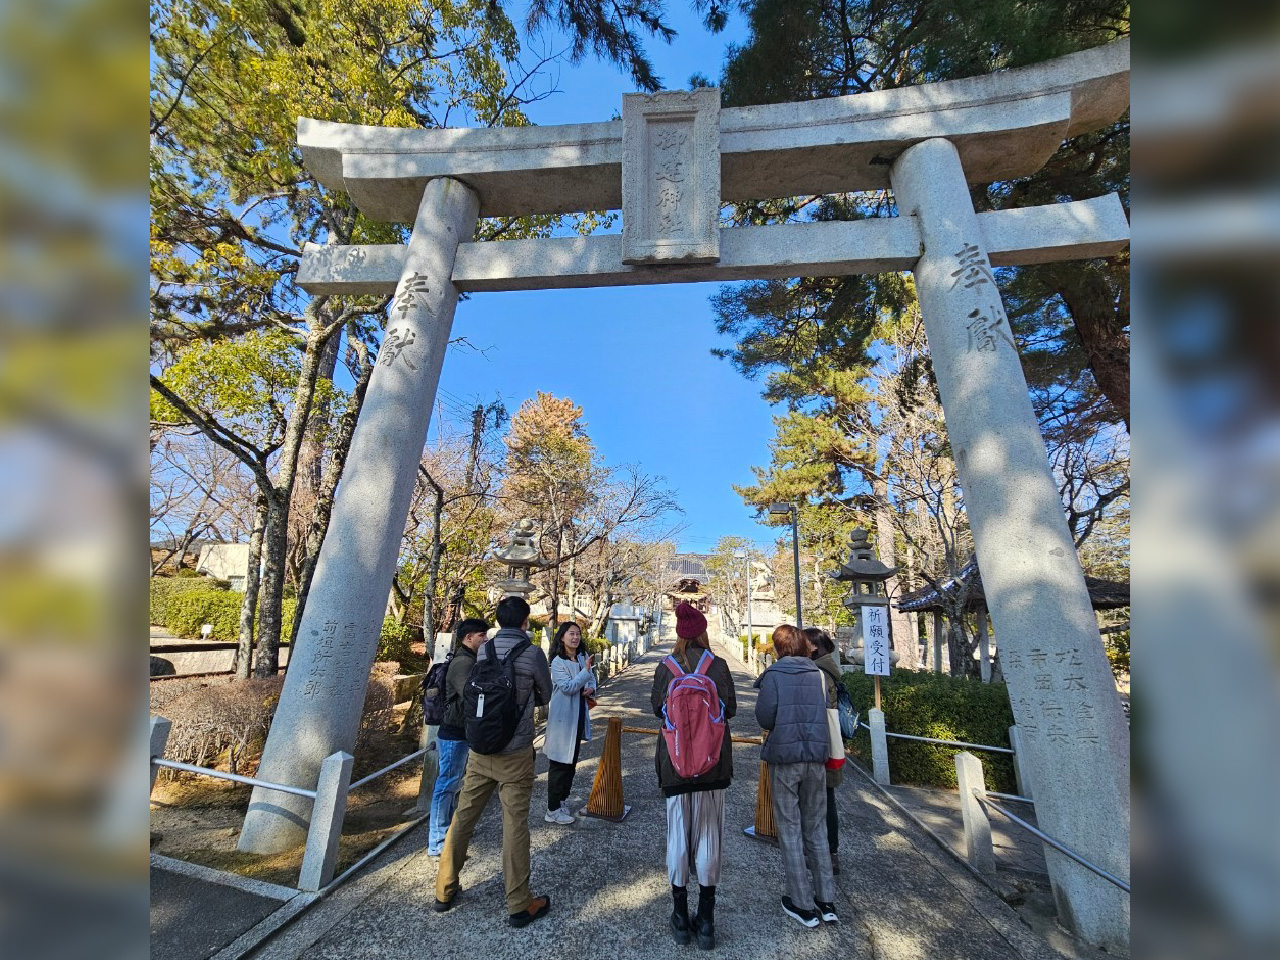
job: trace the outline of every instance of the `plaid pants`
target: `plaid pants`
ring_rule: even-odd
[[[769,764],[770,787],[779,842],[783,854],[787,895],[796,906],[805,910],[814,910],[815,899],[830,903],[836,901],[837,893],[832,872],[826,821],[826,771],[823,762]]]

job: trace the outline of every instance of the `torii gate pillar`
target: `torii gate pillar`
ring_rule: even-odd
[[[1028,389],[956,148],[946,139],[931,139],[907,148],[894,163],[890,177],[901,216],[914,216],[919,224],[923,251],[914,269],[918,296],[992,619],[1003,646],[1004,670],[1018,725],[1025,736],[1040,828],[1092,862],[1116,875],[1127,877],[1130,839],[1129,736],[1031,402]],[[1128,950],[1129,895],[1054,851],[1045,850],[1060,918],[1091,944]]]
[[[451,280],[458,246],[473,237],[480,203],[476,193],[455,179],[438,178],[425,185],[377,363],[368,386],[298,635],[257,777],[273,783],[314,786],[324,759],[336,749],[354,752],[369,674],[376,654],[381,615],[394,570],[459,294]],[[237,846],[244,852],[267,854],[290,850],[305,841],[312,801],[295,795],[256,787]]]

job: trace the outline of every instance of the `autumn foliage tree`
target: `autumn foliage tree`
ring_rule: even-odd
[[[512,418],[505,441],[507,454],[501,497],[512,520],[527,515],[539,524],[543,565],[538,581],[545,593],[552,627],[558,623],[560,601],[572,564],[594,548],[629,531],[641,531],[679,509],[669,491],[662,488],[658,479],[647,476],[633,466],[605,467],[587,434],[582,409],[568,399],[541,392],[523,404]]]

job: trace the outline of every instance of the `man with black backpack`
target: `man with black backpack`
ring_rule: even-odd
[[[500,628],[492,639],[481,645],[463,692],[463,720],[470,756],[459,802],[443,846],[437,878],[434,909],[438,912],[450,910],[460,889],[459,877],[475,827],[495,789],[499,792],[503,822],[503,864],[509,925],[522,928],[548,913],[550,897],[530,895],[530,838],[528,817],[535,771],[534,708],[549,702],[552,688],[549,666],[544,651],[530,643],[527,631],[530,605],[521,597],[509,596],[499,601],[495,615]]]
[[[477,652],[486,640],[488,625],[483,619],[469,618],[461,621],[455,626],[453,645],[446,661],[433,665],[424,682],[424,724],[439,724],[436,742],[439,756],[439,769],[435,783],[430,813],[428,856],[440,857],[461,789],[469,752],[463,716],[465,684],[476,661]]]

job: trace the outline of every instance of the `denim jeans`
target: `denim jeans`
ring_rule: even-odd
[[[436,740],[439,752],[439,771],[435,783],[430,815],[428,853],[438,856],[442,849],[449,826],[456,808],[470,749],[466,740]]]

